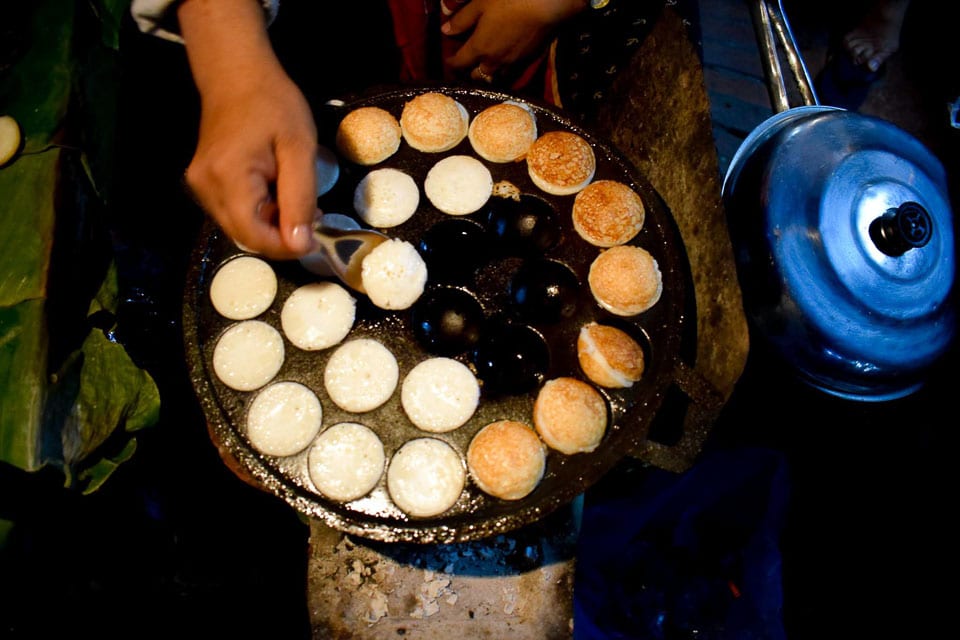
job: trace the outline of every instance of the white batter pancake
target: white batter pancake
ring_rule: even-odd
[[[397,310],[409,308],[422,294],[427,280],[427,270],[426,263],[411,243],[395,238],[384,242],[373,249],[364,259],[361,266],[362,283],[371,302],[378,307],[389,310]]]
[[[464,487],[466,472],[460,455],[451,446],[440,440],[432,438],[420,438],[407,441],[392,457],[387,473],[387,487],[392,500],[404,512],[413,517],[430,517],[444,512],[456,503]]]
[[[332,426],[321,433],[308,453],[308,469],[310,478],[318,490],[327,497],[337,501],[346,502],[360,498],[372,490],[383,474],[386,459],[383,444],[375,432],[360,423],[344,422]]]
[[[337,283],[329,281],[323,281],[304,285],[293,291],[284,303],[281,312],[281,326],[286,337],[296,346],[303,350],[312,351],[325,349],[339,343],[348,335],[354,324],[356,309],[356,300],[346,289]]]
[[[476,378],[467,366],[452,358],[436,357],[419,362],[405,377],[401,391],[401,403],[406,414],[417,427],[427,432],[440,433],[450,431],[466,423],[474,413],[479,403],[480,389]]]
[[[357,213],[365,222],[374,227],[381,228],[393,227],[407,221],[416,211],[419,204],[419,189],[415,181],[409,174],[395,168],[381,168],[369,172],[358,184],[354,192],[353,205]]]
[[[253,447],[264,454],[278,456],[291,456],[305,449],[316,436],[320,429],[322,417],[322,408],[319,400],[312,390],[302,384],[290,381],[285,381],[272,384],[262,389],[253,400],[247,412],[247,435]]]
[[[211,282],[209,295],[213,306],[224,317],[234,320],[246,320],[256,317],[268,309],[274,301],[278,287],[277,277],[271,265],[259,258],[252,256],[239,256],[224,263],[216,272]]]
[[[375,409],[388,400],[397,386],[399,378],[399,370],[397,362],[392,353],[378,341],[368,338],[359,338],[344,343],[332,354],[324,370],[324,385],[332,401],[344,410],[356,413],[361,413]]]
[[[285,354],[282,335],[277,330],[265,322],[258,320],[246,320],[230,326],[219,338],[213,354],[213,369],[218,378],[229,387],[241,391],[251,391],[259,388],[268,383],[279,371],[283,363]]]
[[[480,209],[492,195],[493,183],[491,173],[483,163],[472,156],[460,155],[453,155],[440,160],[430,169],[424,183],[425,194],[432,204],[441,211],[450,215],[467,215]]]

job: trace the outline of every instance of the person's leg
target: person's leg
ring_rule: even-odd
[[[872,85],[879,79],[885,69],[884,62],[899,49],[901,28],[909,5],[909,0],[871,0],[848,7],[851,11],[838,21],[828,49],[825,65],[814,81],[819,103],[854,110],[859,109],[869,93]]]
[[[865,66],[870,72],[876,72],[889,57],[899,49],[901,29],[910,0],[877,0],[869,9],[856,26],[844,35],[843,44],[854,64]]]

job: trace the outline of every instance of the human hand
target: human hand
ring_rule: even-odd
[[[250,250],[277,259],[297,258],[310,248],[312,241],[310,226],[316,209],[316,160],[317,136],[311,112],[298,88],[284,75],[272,78],[261,76],[248,88],[233,87],[229,94],[203,103],[198,144],[186,173],[187,184],[200,204],[217,222],[226,234]]]
[[[588,0],[471,0],[450,17],[440,28],[445,35],[454,37],[468,34],[463,44],[445,63],[455,73],[469,72],[472,79],[490,82],[495,75],[506,78],[517,75],[522,71],[520,63],[527,62],[545,52],[546,44],[560,24],[586,9]]]
[[[197,202],[231,238],[250,250],[275,259],[292,259],[302,256],[313,246],[311,227],[316,209],[316,168],[317,134],[312,112],[304,96],[282,68],[265,37],[262,14],[240,12],[241,21],[229,25],[229,33],[220,29],[224,22],[207,13],[190,14],[187,8],[199,6],[201,12],[207,5],[186,1],[178,13],[195,81],[201,96],[201,115],[198,145],[184,177]],[[245,0],[238,6],[242,12],[251,7],[259,12],[258,4]],[[212,3],[218,9],[229,4]]]

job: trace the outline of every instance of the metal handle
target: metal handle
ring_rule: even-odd
[[[749,0],[754,27],[761,50],[761,61],[767,81],[772,106],[777,113],[785,111],[792,107],[802,105],[791,105],[789,93],[780,59],[781,49],[802,104],[808,106],[819,104],[811,78],[797,46],[782,6],[782,0]]]

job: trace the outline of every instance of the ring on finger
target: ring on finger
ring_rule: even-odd
[[[479,64],[475,69],[475,74],[477,78],[487,83],[492,83],[494,79],[492,74],[485,71]]]

